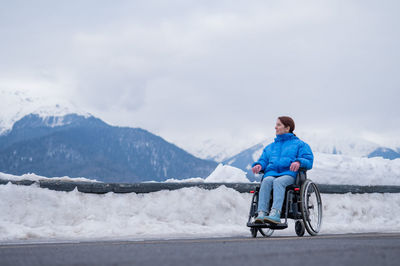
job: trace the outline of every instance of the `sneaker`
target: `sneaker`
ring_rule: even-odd
[[[280,213],[281,215],[280,211],[275,209],[271,209],[271,211],[269,215],[264,217],[264,222],[276,224],[279,224],[281,222],[280,217]]]
[[[265,215],[266,214],[262,211],[260,211],[259,210],[258,215],[255,220],[254,223],[259,224],[260,224],[264,223]]]

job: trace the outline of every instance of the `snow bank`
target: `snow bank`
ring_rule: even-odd
[[[171,183],[204,183],[205,181],[205,179],[200,177],[196,177],[194,178],[182,179],[178,179],[170,178],[172,179],[168,179],[164,182]],[[157,182],[155,181],[149,181],[152,182]]]
[[[224,182],[232,183],[249,182],[249,181],[246,176],[246,172],[238,168],[227,165],[219,164],[215,170],[205,179],[205,182],[213,183]]]
[[[246,224],[251,195],[246,193],[241,194],[232,189],[223,187],[213,190],[205,190],[198,188],[186,188],[174,191],[163,191],[146,194],[119,194],[109,193],[102,195],[80,193],[76,190],[71,192],[60,192],[39,188],[35,186],[20,186],[9,184],[0,186],[0,212],[2,216],[0,220],[0,241],[67,239],[114,238],[134,239],[155,237],[159,238],[218,236],[250,236],[249,231]],[[323,193],[322,198],[324,206],[324,221],[322,233],[383,232],[400,231],[400,194],[327,195]],[[274,232],[277,235],[295,235],[292,222],[288,230]]]
[[[9,174],[0,172],[0,179],[15,181],[28,180],[34,181],[45,180],[65,181],[72,181],[91,182],[99,182],[99,181],[92,179],[82,178],[84,177],[77,178],[73,178],[65,176],[63,177],[56,177],[50,178],[41,176],[31,173],[26,174],[19,176]]]
[[[315,156],[313,169],[308,172],[308,177],[317,183],[326,184],[338,184],[361,185],[400,185],[400,159],[391,160],[378,157],[371,158],[359,157],[355,157],[343,155],[338,155],[319,153],[314,153]]]

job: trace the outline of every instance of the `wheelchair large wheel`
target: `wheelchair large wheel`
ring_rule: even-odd
[[[313,236],[318,234],[320,230],[322,222],[322,202],[319,190],[315,183],[310,180],[306,180],[303,184],[300,191],[301,201],[301,211],[305,227],[308,233]]]
[[[248,223],[249,222],[253,224],[257,216],[258,202],[259,194],[258,196],[258,191],[256,192],[254,192],[251,203],[249,217]],[[255,237],[257,236],[257,232],[260,232],[261,235],[265,237],[269,237],[273,234],[274,230],[269,228],[259,228],[251,227],[250,230],[252,237],[256,238]]]

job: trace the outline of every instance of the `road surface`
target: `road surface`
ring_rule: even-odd
[[[367,234],[332,235],[324,235],[313,237],[287,237],[279,236],[267,238],[234,237],[228,238],[180,239],[171,240],[105,241],[53,243],[5,244],[0,244],[0,265],[119,265],[219,265],[289,265],[316,265],[320,266],[335,265],[364,265],[400,265],[400,233],[385,234],[377,233],[369,233]]]

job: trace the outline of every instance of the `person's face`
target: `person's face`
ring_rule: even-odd
[[[290,127],[289,126],[287,127],[284,126],[279,119],[277,119],[276,126],[275,125],[276,135],[281,135],[289,132],[290,131]]]

